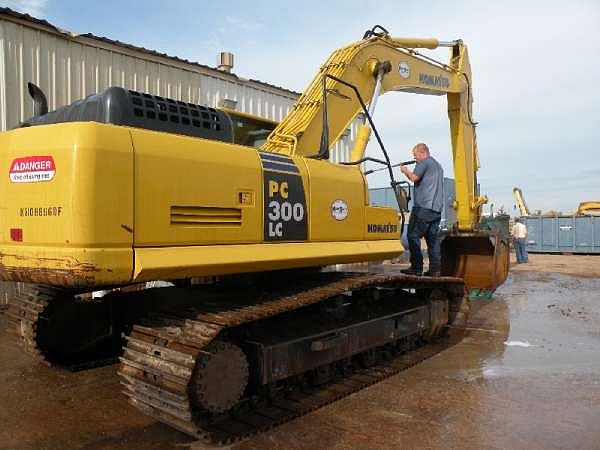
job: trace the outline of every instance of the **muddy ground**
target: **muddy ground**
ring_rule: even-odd
[[[524,264],[516,264],[516,260],[512,253],[511,270],[516,271],[535,271],[567,274],[584,277],[600,277],[600,255],[564,255],[542,254],[529,254],[529,262]]]
[[[465,448],[473,449],[520,448],[599,448],[600,439],[600,277],[600,256],[531,255],[529,264],[514,266],[510,277],[491,300],[474,301],[467,334],[461,342],[417,366],[340,401],[264,434],[232,446],[236,449]],[[206,448],[184,435],[140,414],[125,401],[113,366],[75,373],[46,367],[33,361],[15,348],[6,332],[6,320],[0,313],[0,449],[165,449]]]

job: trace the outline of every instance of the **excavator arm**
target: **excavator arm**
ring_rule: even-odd
[[[475,125],[472,116],[472,92],[471,71],[467,49],[461,40],[442,42],[435,39],[393,38],[383,28],[378,26],[366,33],[363,39],[333,52],[288,115],[272,132],[262,150],[312,158],[328,159],[329,149],[362,113],[364,119],[358,130],[350,162],[362,162],[373,124],[371,118],[379,96],[391,91],[447,96],[453,159],[456,199],[453,205],[456,211],[457,221],[455,229],[445,235],[442,244],[442,270],[445,274],[463,277],[471,289],[493,290],[505,280],[508,272],[508,244],[498,233],[478,230],[482,205],[487,202],[487,197],[479,195],[476,176],[479,166]],[[450,47],[451,54],[447,65],[419,53],[416,49],[435,49],[439,47]],[[394,188],[395,184],[388,159],[388,165]],[[382,32],[376,33],[378,27]]]
[[[360,113],[372,115],[379,95],[392,91],[447,96],[456,184],[456,207],[459,231],[472,231],[480,219],[481,207],[488,199],[477,195],[476,173],[479,167],[474,123],[472,117],[471,74],[467,48],[461,41],[441,42],[436,39],[392,38],[386,33],[374,35],[333,52],[293,108],[291,112],[271,133],[262,149],[269,151],[309,157],[327,157],[327,151],[351,125]],[[366,117],[359,128],[351,156],[352,161],[362,160],[371,132],[370,124]],[[442,46],[452,48],[449,64],[438,63],[414,50],[419,48],[434,49]],[[368,111],[363,110],[361,99],[363,104],[368,105]],[[324,116],[324,106],[327,112]]]
[[[529,216],[530,212],[525,201],[523,197],[522,191],[519,187],[514,187],[513,189],[513,193],[517,206],[519,209],[521,216]]]

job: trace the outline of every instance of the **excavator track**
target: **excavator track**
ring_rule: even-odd
[[[14,335],[18,344],[28,354],[38,361],[50,366],[58,366],[72,371],[76,371],[116,363],[121,347],[121,338],[116,324],[111,323],[110,311],[113,307],[100,300],[96,301],[86,294],[89,298],[80,298],[72,291],[51,286],[22,283],[9,300],[9,307],[6,313],[9,322],[8,331]]]
[[[46,319],[48,305],[54,300],[63,294],[63,290],[49,286],[31,285],[21,285],[17,290],[16,294],[10,298],[8,306],[7,314],[9,325],[8,330],[15,335],[18,343],[26,352],[37,360],[47,365],[52,365],[46,358],[46,354],[41,347],[38,338],[38,329],[40,322]]]
[[[221,412],[217,403],[211,415],[198,408],[198,400],[194,398],[198,373],[210,366],[211,358],[218,358],[220,353],[227,354],[227,370],[221,370],[225,380],[230,372],[235,379],[243,379],[247,374],[247,367],[237,362],[232,346],[227,340],[227,332],[242,325],[276,316],[325,301],[348,292],[356,292],[371,288],[442,291],[448,300],[448,323],[453,330],[459,330],[465,326],[468,309],[463,280],[450,277],[432,278],[401,275],[339,273],[325,275],[326,282],[309,283],[305,281],[280,295],[271,295],[205,304],[153,314],[132,329],[128,336],[119,371],[126,396],[131,404],[146,414],[181,431],[206,442],[227,444],[264,431],[312,411],[400,372],[434,355],[449,345],[449,339],[418,348],[425,338],[418,333],[398,338],[390,354],[390,345],[364,352],[372,357],[378,350],[384,356],[380,362],[376,358],[359,370],[342,367],[339,360],[324,369],[336,374],[325,382],[310,387],[295,377],[293,382],[285,383],[285,389],[273,389],[269,386],[253,395],[242,398],[231,408],[222,408],[226,412]],[[218,387],[225,399],[237,399],[238,395],[223,381]],[[442,330],[438,330],[430,338],[439,336]]]

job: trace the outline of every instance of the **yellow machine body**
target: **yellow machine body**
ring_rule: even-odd
[[[579,203],[577,211],[577,215],[600,216],[600,201],[586,201]]]
[[[323,265],[390,258],[402,252],[396,210],[368,205],[365,178],[358,167],[337,165],[324,161],[299,157],[291,158],[277,170],[264,169],[263,153],[251,147],[128,127],[88,122],[75,122],[23,128],[0,134],[0,166],[12,174],[14,164],[40,157],[53,161],[54,172],[47,181],[15,182],[7,175],[0,184],[0,196],[3,200],[0,222],[0,266],[3,279],[76,287],[110,286],[160,279],[173,279]],[[286,234],[286,221],[302,224]]]
[[[367,104],[373,110],[378,96],[390,91],[447,96],[455,178],[457,223],[448,259],[473,259],[474,264],[449,264],[445,267],[468,267],[473,271],[487,271],[488,264],[480,264],[482,256],[493,262],[496,274],[497,253],[506,261],[507,253],[476,233],[482,206],[488,199],[477,192],[476,173],[479,167],[474,123],[471,118],[472,94],[470,66],[466,47],[461,40],[443,44],[434,39],[395,38],[380,33],[333,52],[289,114],[265,139],[261,149],[237,144],[128,126],[85,122],[45,124],[16,129],[0,135],[0,169],[9,173],[0,184],[0,275],[2,279],[72,287],[114,286],[156,279],[165,280],[387,259],[402,253],[398,215],[394,209],[369,205],[367,181],[360,165],[370,134],[370,124],[365,121],[358,131],[350,165],[333,164],[324,155]],[[451,48],[449,64],[438,63],[415,52],[419,48],[436,48],[441,45]],[[507,277],[502,262],[502,276],[488,285],[495,286]]]

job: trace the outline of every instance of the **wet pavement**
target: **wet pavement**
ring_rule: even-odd
[[[413,368],[304,417],[231,447],[236,449],[409,448],[600,448],[600,279],[559,274],[522,271],[513,273],[492,299],[474,301],[467,334],[461,342]],[[34,362],[15,348],[6,332],[6,321],[0,313],[0,449],[101,449],[105,448],[130,449],[206,448],[186,436],[144,416],[128,405],[121,394],[115,366],[75,373],[49,368]]]

